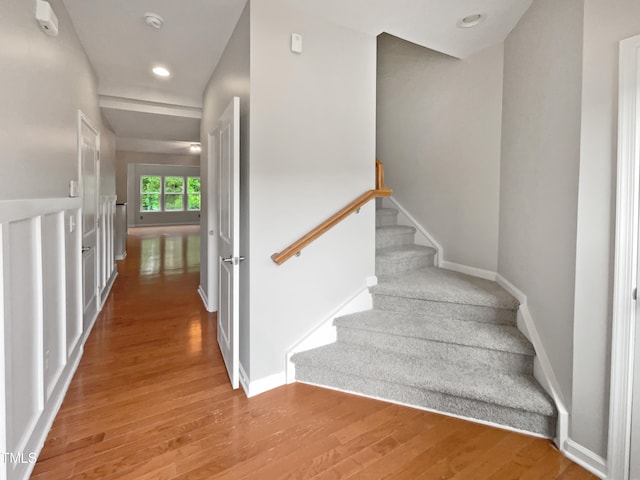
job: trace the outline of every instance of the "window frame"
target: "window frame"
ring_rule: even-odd
[[[148,214],[163,213],[179,213],[200,212],[202,207],[201,176],[191,175],[168,175],[146,174],[140,174],[138,183],[139,201],[139,212]],[[143,191],[143,178],[159,178],[159,183],[160,187],[159,191],[148,192]],[[166,208],[166,196],[178,195],[182,197],[182,209],[170,210]],[[158,202],[158,210],[143,210],[143,197],[157,194]],[[182,192],[166,192],[166,178],[175,179],[182,179]],[[199,192],[189,192],[189,179],[198,179],[200,187]],[[189,195],[197,195],[199,199],[199,208],[195,209],[189,208]]]

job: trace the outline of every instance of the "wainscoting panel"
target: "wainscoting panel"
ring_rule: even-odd
[[[43,326],[45,402],[48,401],[67,361],[66,322],[66,283],[65,260],[66,255],[65,246],[65,220],[64,211],[42,217],[42,231],[47,234],[47,238],[42,237],[43,283],[46,287],[43,291]]]
[[[74,198],[0,201],[0,454],[0,480],[25,480],[30,476],[35,461],[62,401],[82,354],[82,340],[90,333],[83,330],[82,320],[81,199]],[[115,197],[103,197],[101,216],[101,235],[97,253],[101,270],[102,300],[106,296],[116,274],[113,243],[115,207]]]

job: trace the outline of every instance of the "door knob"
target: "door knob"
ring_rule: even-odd
[[[91,250],[91,247],[85,246],[83,246],[81,250],[83,254],[84,253],[85,253]]]

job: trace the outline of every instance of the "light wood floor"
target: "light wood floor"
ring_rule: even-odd
[[[127,260],[118,263],[119,277],[86,345],[84,356],[34,470],[33,479],[129,479],[134,480],[257,479],[379,479],[560,479],[571,480],[596,478],[558,453],[550,442],[426,412],[299,384],[288,385],[248,400],[241,390],[232,391],[216,344],[216,315],[205,313],[196,290],[199,283],[199,238],[195,228],[175,228],[167,229],[135,229],[129,236]]]

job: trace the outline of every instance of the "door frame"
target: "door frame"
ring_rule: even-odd
[[[101,135],[100,131],[90,118],[80,110],[78,110],[77,132],[78,150],[78,192],[81,198],[83,194],[82,153],[82,137],[83,123],[96,137],[96,192],[95,196],[96,214],[95,224],[96,234],[95,256],[96,316],[101,311],[103,304],[101,297],[100,286],[100,258],[99,254],[102,246],[100,241],[101,231],[100,224],[101,220],[100,215],[100,175],[101,157],[100,153],[101,145]],[[81,240],[83,236],[83,225],[79,224]],[[82,311],[84,317],[84,302],[83,301]],[[83,336],[88,333],[83,331]],[[91,323],[95,322],[95,317]]]
[[[228,372],[232,388],[237,389],[240,385],[239,326],[239,290],[240,262],[245,259],[240,255],[240,197],[239,173],[240,165],[240,98],[235,95],[220,117],[216,131],[218,132],[218,147],[217,178],[218,208],[217,212],[218,224],[217,243],[218,259],[218,323],[217,336],[224,362]],[[223,221],[223,192],[229,193],[229,189],[223,189],[221,183],[228,178],[232,181],[231,196],[226,209],[229,213],[228,238],[222,238],[225,230],[222,225]],[[222,326],[225,319],[224,313],[223,288],[227,283],[223,281],[223,271],[230,271],[231,281],[227,286],[232,294],[227,300],[227,312],[230,326],[225,339],[225,332]],[[228,177],[223,175],[223,166],[226,161],[223,146],[223,138],[226,134],[225,124],[231,131],[228,148],[231,167],[228,170]],[[230,245],[230,251],[226,250],[225,245]],[[224,260],[223,255],[231,255]]]
[[[218,293],[219,256],[218,239],[218,197],[219,193],[218,180],[218,169],[220,158],[219,126],[208,133],[207,158],[207,169],[206,173],[207,187],[207,210],[206,221],[207,253],[207,307],[208,311],[213,312],[218,311],[219,302]]]
[[[608,478],[628,480],[630,465],[632,398],[633,388],[633,370],[636,328],[636,313],[637,303],[634,299],[634,291],[638,286],[638,225],[640,183],[638,176],[640,169],[639,149],[640,127],[639,111],[640,107],[639,89],[640,85],[640,35],[620,41],[619,74],[618,138],[615,258],[612,334],[609,431],[608,450]]]

